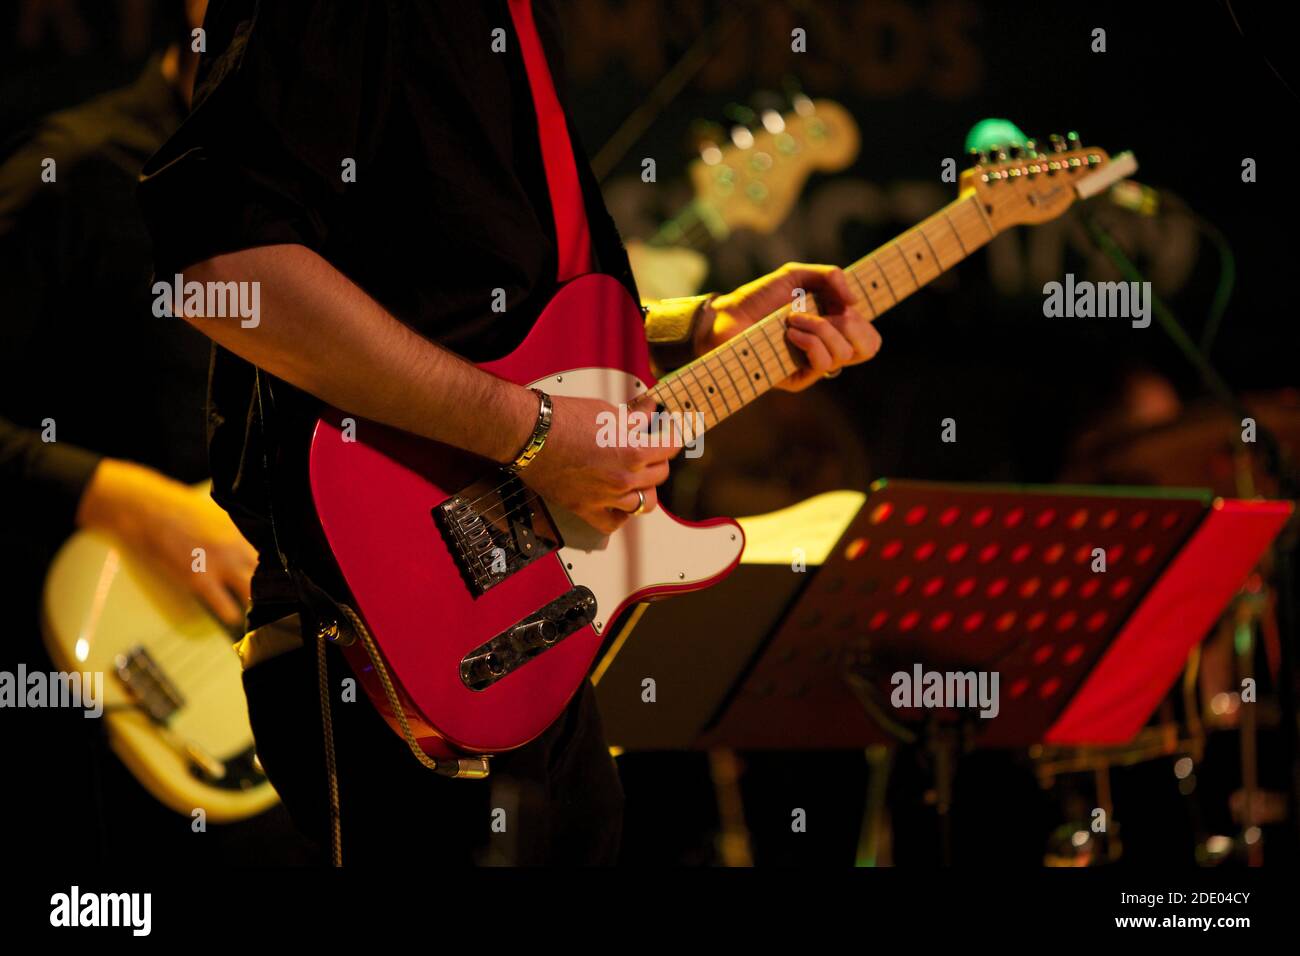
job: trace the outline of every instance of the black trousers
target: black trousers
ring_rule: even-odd
[[[405,743],[382,719],[358,686],[354,703],[342,701],[343,679],[352,675],[339,650],[326,647],[340,797],[343,864],[347,866],[419,861],[423,865],[610,865],[616,860],[622,825],[623,791],[605,740],[591,685],[586,681],[564,712],[539,738],[519,749],[493,757],[488,780],[448,779],[420,765]],[[244,685],[259,758],[299,829],[329,857],[328,795],[314,641],[308,639],[303,647],[255,665],[244,673]]]

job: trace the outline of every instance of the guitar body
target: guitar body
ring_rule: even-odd
[[[254,746],[233,638],[193,597],[179,589],[104,534],[79,531],[60,549],[48,572],[43,598],[43,627],[46,646],[56,667],[65,672],[103,672],[105,714],[112,748],[140,783],[165,806],[187,816],[202,807],[213,824],[237,821],[265,811],[278,802],[278,796],[255,761]]]
[[[310,450],[310,483],[313,505],[338,568],[392,676],[412,731],[425,751],[436,756],[497,753],[517,748],[539,735],[556,719],[585,679],[606,633],[622,609],[640,601],[709,586],[724,577],[738,562],[745,542],[739,526],[726,518],[688,524],[659,509],[631,519],[608,537],[564,509],[546,506],[518,483],[496,465],[453,448],[370,422],[357,422],[354,440],[345,440],[341,412],[318,420]],[[653,386],[641,312],[621,284],[607,276],[588,274],[563,286],[513,354],[480,367],[494,375],[559,396],[599,397],[618,406]],[[399,726],[361,641],[344,649],[368,696],[394,729]]]

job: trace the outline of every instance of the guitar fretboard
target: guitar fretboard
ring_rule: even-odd
[[[706,431],[797,372],[805,365],[801,352],[786,338],[786,321],[793,306],[789,303],[705,355],[661,379],[648,395],[667,410],[688,417]],[[990,241],[997,234],[973,194],[956,200],[895,239],[844,269],[852,289],[873,320]],[[814,307],[810,296],[808,303],[810,312]]]

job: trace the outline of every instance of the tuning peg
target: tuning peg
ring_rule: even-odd
[[[1049,138],[1053,151],[1058,152],[1064,151],[1066,147],[1064,139],[1058,134],[1051,134]]]
[[[785,120],[781,112],[775,109],[768,108],[762,111],[760,118],[763,128],[769,133],[774,135],[785,131]]]
[[[1081,143],[1079,135],[1076,131],[1071,131],[1067,133],[1067,139],[1068,149],[1073,150],[1077,149],[1081,147]]]
[[[1036,140],[1032,139],[1028,139],[1025,144],[1024,148],[1028,157],[1035,160],[1039,155],[1036,148],[1037,144]]]
[[[747,125],[736,125],[731,128],[730,133],[730,138],[733,144],[738,148],[744,150],[753,147],[755,140],[753,132]]]

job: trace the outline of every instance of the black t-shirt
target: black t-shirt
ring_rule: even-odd
[[[556,238],[530,87],[505,0],[472,3],[328,2],[289,4],[234,0],[210,4],[205,25],[207,41],[191,116],[146,167],[138,195],[154,236],[159,279],[216,254],[268,244],[297,243],[313,249],[409,327],[474,361],[501,356],[519,344],[556,287]],[[209,447],[215,494],[264,557],[253,585],[255,604],[292,600],[293,592],[279,567],[268,517],[269,486],[263,456],[273,472],[276,529],[287,552],[301,551],[309,524],[304,453],[317,402],[287,384],[264,377],[275,410],[259,404],[251,366],[217,347],[209,391]],[[578,158],[597,268],[633,287],[625,253],[585,160]],[[537,1],[534,16],[554,77],[561,78],[556,15],[550,3]],[[496,289],[505,292],[505,312],[491,309]],[[503,35],[505,52],[493,50]]]

